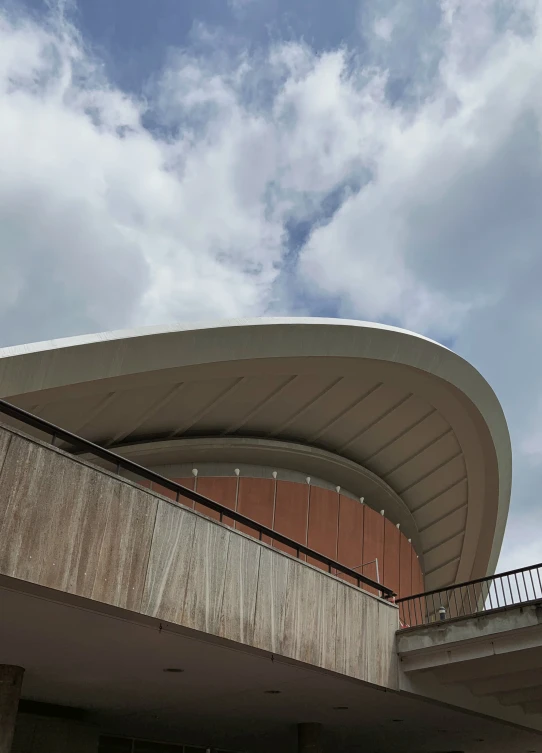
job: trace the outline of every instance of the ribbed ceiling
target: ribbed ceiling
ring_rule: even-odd
[[[258,346],[248,341],[242,359],[232,343],[231,361],[192,357],[190,363],[174,365],[175,352],[167,369],[158,367],[166,336],[140,337],[8,357],[21,372],[46,363],[50,373],[42,381],[44,389],[29,389],[14,396],[14,402],[54,423],[103,445],[114,447],[155,440],[196,437],[253,437],[294,442],[331,452],[371,470],[402,499],[410,511],[420,539],[427,587],[448,585],[464,574],[459,570],[468,523],[469,505],[479,504],[480,522],[485,514],[480,496],[489,493],[482,440],[471,440],[476,432],[490,436],[475,408],[463,408],[459,391],[425,371],[381,358],[296,355],[289,345],[281,356],[283,333],[278,346],[273,342],[271,358],[247,358]],[[92,371],[99,370],[97,347],[103,347],[103,378],[86,380],[84,362],[92,357]],[[178,347],[180,361],[187,358],[179,344],[188,332],[169,333],[169,348]],[[62,364],[63,356],[78,378],[66,379]],[[190,347],[201,352],[196,334],[191,333]],[[144,368],[125,364],[137,361],[139,347]],[[440,347],[425,340],[422,346],[436,352]],[[392,333],[402,344],[409,335]],[[470,557],[474,559],[477,542],[473,539]],[[274,327],[258,328],[265,337]],[[84,356],[75,362],[68,351]],[[380,328],[377,338],[385,338],[388,333]],[[153,369],[153,346],[158,358]],[[305,327],[303,349],[307,350]],[[52,369],[51,358],[58,362]]]

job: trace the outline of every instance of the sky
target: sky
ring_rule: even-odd
[[[227,317],[270,315],[318,315],[376,321],[412,329],[451,347],[481,371],[502,402],[511,432],[514,462],[513,495],[499,570],[542,561],[542,136],[542,0],[96,0],[0,0],[0,347],[110,329]]]

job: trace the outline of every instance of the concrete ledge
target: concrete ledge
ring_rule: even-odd
[[[539,646],[542,633],[542,603],[533,603],[495,611],[477,616],[463,617],[452,621],[438,622],[422,627],[397,631],[397,650],[400,655],[406,657],[419,653],[437,652],[446,651],[449,662],[456,646],[461,651],[467,643],[486,643],[490,638],[493,645],[496,640],[509,641],[512,634],[519,640],[538,640]],[[526,638],[523,632],[528,628],[541,628],[532,634],[540,637],[530,639]]]

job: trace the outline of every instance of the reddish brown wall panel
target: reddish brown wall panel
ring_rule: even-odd
[[[173,480],[177,483],[194,491],[194,486],[195,480],[193,476],[186,478],[177,478]],[[186,498],[180,497],[180,503],[187,507],[194,508],[194,502]]]
[[[339,518],[339,496],[338,492],[318,487],[310,486],[308,525],[308,546],[312,549],[333,559],[337,558],[337,549]],[[327,570],[325,565],[319,561],[309,557],[308,561],[312,564]]]
[[[162,495],[171,499],[176,499],[176,492],[175,492],[157,484],[146,480],[141,480],[139,483],[146,488],[148,488]],[[186,479],[171,479],[176,482],[191,489],[193,489],[194,484],[194,478],[193,477]],[[193,507],[193,501],[180,497],[180,502],[188,507]]]
[[[365,506],[358,501],[340,494],[339,536],[338,541],[338,561],[353,569],[360,573],[363,560],[363,522]],[[343,577],[350,582],[355,583],[355,579],[348,576],[341,576],[339,573],[339,577]]]
[[[365,506],[364,519],[363,560],[364,565],[363,573],[373,580],[377,579],[376,565],[371,561],[378,559],[379,576],[382,581],[383,558],[384,550],[384,524],[385,518],[368,506]],[[372,593],[376,593],[376,589],[366,588]],[[369,562],[373,564],[364,564]]]
[[[237,481],[237,477],[219,477],[215,478],[209,477],[198,477],[196,487],[197,492],[231,509],[235,508]],[[221,516],[218,512],[211,510],[200,503],[196,503],[195,509],[208,517],[218,520]],[[231,525],[233,521],[229,518],[224,517],[223,523]]]
[[[273,511],[275,488],[275,481],[271,479],[259,478],[239,478],[238,512],[272,529],[273,517]],[[245,533],[254,536],[258,536],[255,530],[237,523],[237,528]],[[268,537],[265,536],[261,539],[268,544],[272,540]]]
[[[389,519],[384,519],[385,523],[384,538],[384,560],[382,573],[381,575],[382,583],[393,590],[397,594],[399,593],[400,583],[400,532],[394,524]]]
[[[412,594],[412,547],[405,536],[401,532],[400,537],[400,580],[399,593],[400,597],[405,597]]]
[[[277,481],[275,517],[275,530],[301,543],[306,544],[307,529],[308,497],[309,489],[308,485],[285,481]],[[295,554],[295,549],[275,542],[276,547],[291,554]]]
[[[416,594],[424,592],[424,581],[419,560],[413,547],[412,549],[412,593]]]
[[[424,589],[424,581],[419,560],[413,548],[412,550],[412,588],[413,594],[423,593]],[[424,620],[425,608],[425,603],[424,599],[415,599],[411,604],[411,624],[422,624]]]
[[[423,590],[423,580],[417,559],[410,544],[393,523],[368,506],[335,491],[301,483],[262,478],[236,477],[198,477],[196,486],[194,476],[175,480],[179,483],[193,489],[231,509],[235,508],[237,496],[237,510],[242,514],[270,527],[286,536],[350,567],[373,579],[378,577],[374,560],[378,558],[380,582],[396,591],[401,597]],[[220,515],[198,503],[194,508],[211,518],[219,519]],[[277,548],[295,555],[295,548],[276,543]],[[239,526],[239,530],[256,537],[257,533],[245,526]],[[311,564],[327,569],[323,563],[309,558]],[[160,489],[161,493],[174,498],[174,493]],[[233,525],[232,519],[224,516],[224,523]],[[193,506],[187,499],[184,505]],[[148,481],[141,484],[148,487]]]

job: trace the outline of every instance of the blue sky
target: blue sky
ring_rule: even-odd
[[[538,375],[542,366],[542,105],[542,0],[294,0],[50,0],[0,0],[0,346],[109,329],[201,319],[278,314],[341,316],[395,324],[436,338],[473,362],[493,386],[503,405],[512,435],[515,468],[511,519],[500,565],[504,567],[542,560],[542,506],[537,495],[542,482],[542,390]]]
[[[276,41],[303,39],[316,50],[333,49],[341,45],[360,46],[360,38],[356,28],[362,23],[364,7],[350,0],[336,0],[332,7],[327,0],[269,0],[265,2],[216,0],[114,0],[81,0],[67,8],[71,18],[107,64],[109,77],[118,85],[137,91],[152,73],[158,73],[166,62],[169,51],[173,48],[193,45],[200,26],[224,31],[251,48],[266,47]],[[38,17],[47,12],[47,3],[43,0],[24,0],[24,6]]]

